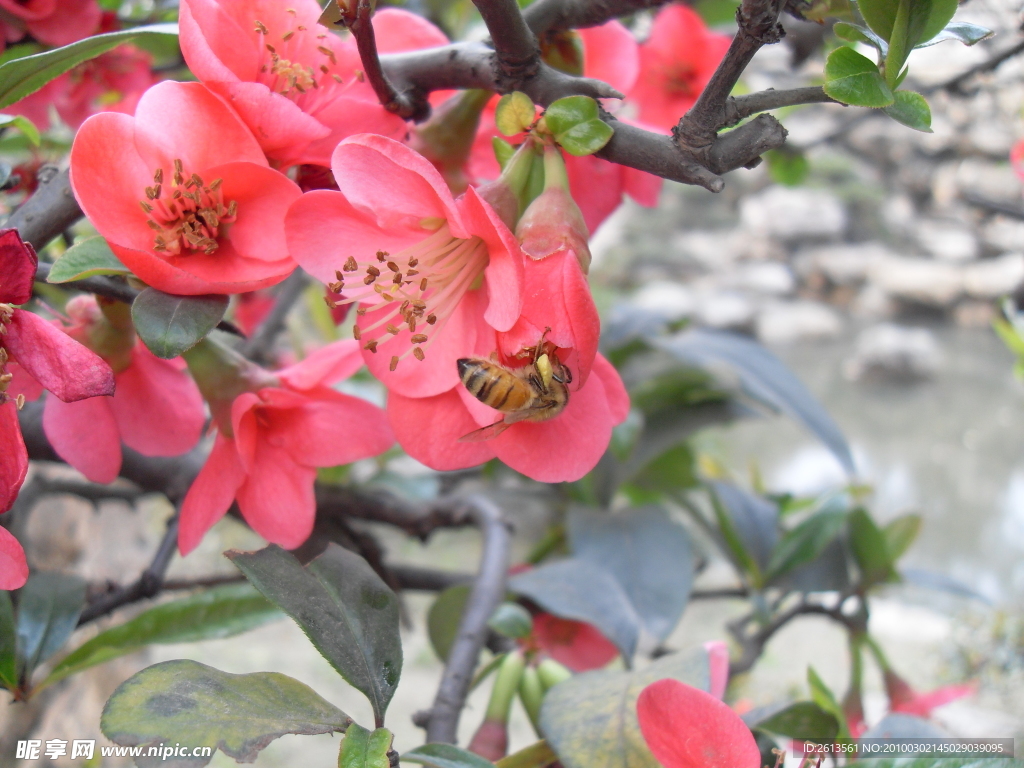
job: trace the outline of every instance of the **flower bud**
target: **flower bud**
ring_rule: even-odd
[[[519,686],[519,695],[525,710],[535,730],[540,736],[539,723],[540,712],[545,692],[537,670],[535,666],[528,666],[524,669]]]
[[[510,230],[514,230],[519,219],[526,206],[529,184],[535,160],[539,161],[534,140],[528,138],[516,151],[505,165],[498,179],[477,187],[477,194],[491,206]]]
[[[182,355],[203,396],[208,402],[214,419],[223,435],[233,437],[231,408],[235,398],[246,392],[254,392],[266,387],[280,387],[280,381],[268,371],[248,360],[238,353],[208,336]]]
[[[507,753],[508,741],[507,725],[512,703],[519,688],[525,665],[525,658],[521,651],[516,650],[507,654],[498,668],[484,720],[471,741],[468,748],[472,752],[493,761],[500,759]]]
[[[490,90],[470,89],[453,96],[438,107],[427,121],[415,128],[409,144],[433,164],[443,176],[453,194],[461,194],[469,185],[464,170],[473,146],[483,109],[492,96]]]
[[[565,666],[553,659],[544,659],[538,666],[537,670],[540,681],[545,691],[550,689],[559,683],[572,677],[572,672]]]

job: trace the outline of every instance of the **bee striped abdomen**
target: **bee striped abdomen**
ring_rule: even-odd
[[[533,395],[529,386],[524,380],[502,366],[483,359],[464,358],[457,361],[460,379],[469,392],[482,403],[498,410],[506,412],[519,410],[530,404],[533,399]]]

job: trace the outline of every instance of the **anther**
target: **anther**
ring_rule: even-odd
[[[416,334],[411,337],[411,342],[415,344],[420,344],[426,342],[429,338],[424,334]]]
[[[357,315],[362,316],[366,314],[367,310],[365,307],[358,307],[356,310]]]
[[[393,356],[390,361],[389,368],[390,371],[395,371],[397,367],[399,362],[399,358],[397,356]]]
[[[428,286],[428,280],[425,276],[424,278],[422,278],[420,282],[420,286],[419,286],[421,291],[426,291]]]
[[[163,168],[158,168],[155,172],[153,177],[154,183],[158,185],[163,183]]]
[[[386,327],[387,332],[393,335],[397,335],[399,333],[399,329],[394,326],[390,324],[387,324]]]
[[[378,344],[377,340],[370,340],[364,347],[364,349],[368,350],[372,353],[376,353]]]
[[[373,284],[376,279],[377,278],[373,275],[368,274],[363,280],[365,285],[369,285]]]
[[[324,297],[326,305],[331,309],[338,307],[337,303],[332,300],[328,295]]]
[[[430,314],[427,318],[427,323],[431,325],[435,324],[437,320],[436,315],[432,314]]]
[[[332,77],[336,82],[341,83],[343,82],[343,78],[338,74],[333,72]]]
[[[400,272],[400,271],[397,265],[392,261],[388,261],[387,266],[391,271],[396,272]]]
[[[356,261],[353,256],[349,256],[343,267],[344,271],[349,272],[353,272],[358,270],[358,265]]]
[[[382,263],[385,262],[390,253],[382,250],[376,251],[376,257],[378,261]]]
[[[255,30],[260,34],[266,35],[270,32],[265,25],[261,21],[257,20],[255,22]]]
[[[418,265],[418,259],[416,258],[410,258],[408,261],[408,266],[410,267],[414,267]]]
[[[368,274],[374,276],[372,277],[376,277],[381,274],[379,269],[372,265],[369,265],[366,270]]]
[[[287,42],[290,38],[294,36],[295,33],[294,30],[290,30],[283,35],[282,36],[282,41]]]
[[[386,293],[382,293],[381,296],[384,300],[389,302],[394,301],[394,297],[391,295]]]
[[[393,278],[392,282],[395,284],[401,284],[403,280],[403,277],[401,273],[398,273],[393,276]]]
[[[152,212],[153,208],[152,206],[143,201],[139,201],[139,203],[144,212],[148,213]]]
[[[415,358],[420,361],[423,361],[425,357],[423,350],[419,347],[415,347],[412,351]]]
[[[353,327],[353,337],[356,341],[361,340],[361,330],[357,325]]]
[[[418,274],[420,273],[416,270],[414,269],[410,269],[406,271],[406,276],[410,277]]]

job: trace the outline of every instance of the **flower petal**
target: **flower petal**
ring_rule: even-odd
[[[211,179],[224,178],[222,188],[225,200],[235,200],[238,205],[237,217],[227,235],[240,256],[259,261],[276,263],[289,258],[285,235],[285,216],[289,208],[302,194],[297,184],[278,171],[251,163],[240,162],[208,169]],[[214,252],[213,258],[223,258],[219,252]]]
[[[66,403],[102,395],[113,395],[115,386],[114,377],[109,365],[97,355],[39,316],[23,310],[15,310],[4,338],[4,346],[18,364],[41,385]]]
[[[199,441],[205,421],[204,401],[194,381],[170,361],[159,359],[140,343],[133,350],[131,364],[116,376],[117,389],[110,405],[125,444],[146,456],[175,456],[191,450]]]
[[[242,466],[247,473],[252,471],[256,448],[260,437],[255,411],[262,403],[260,396],[251,392],[246,392],[234,399],[231,409],[231,426],[234,436],[235,446]]]
[[[18,419],[18,410],[13,400],[0,405],[0,445],[5,446],[0,453],[0,513],[8,511],[13,504],[25,479],[28,468],[28,458]]]
[[[493,441],[459,443],[459,438],[479,428],[455,389],[433,397],[407,398],[393,391],[388,394],[387,414],[398,441],[410,456],[431,468],[441,471],[463,469],[481,464],[495,457]]]
[[[42,386],[14,361],[9,360],[7,364],[7,370],[13,377],[7,389],[7,395],[12,398],[22,395],[26,401],[34,401],[39,399],[45,391]]]
[[[20,543],[7,529],[0,527],[0,590],[12,590],[20,588],[26,583],[29,571],[24,551]]]
[[[329,166],[333,152],[340,140],[361,133],[376,134],[397,140],[403,140],[408,132],[408,125],[402,118],[384,109],[372,94],[358,95],[335,96],[311,113],[313,117],[330,131],[327,135],[312,141],[300,151],[296,149],[290,153],[281,153],[292,162],[298,162]]]
[[[179,17],[180,43],[183,56],[189,68],[197,78],[203,81],[231,82],[238,80],[251,80],[256,77],[260,56],[251,31],[242,27],[237,19],[230,14],[223,4],[214,0],[181,0]]]
[[[364,363],[358,342],[351,340],[342,340],[327,345],[315,351],[298,363],[276,372],[277,377],[293,389],[308,390],[316,387],[329,386],[348,378],[361,368]]]
[[[722,641],[707,641],[703,646],[708,655],[710,671],[710,694],[719,700],[723,699],[727,687],[729,676],[729,654],[727,645]]]
[[[449,41],[446,35],[436,26],[421,16],[399,8],[388,7],[378,10],[371,19],[379,53],[394,53],[447,45]]]
[[[238,490],[237,498],[242,515],[252,528],[269,542],[287,549],[293,549],[301,545],[312,532],[315,515],[315,501],[313,487],[316,475],[315,469],[300,466],[293,461],[287,451],[266,440],[262,440],[257,443],[252,470]]]
[[[0,302],[18,305],[26,303],[31,299],[33,283],[38,262],[34,248],[22,240],[18,231],[14,229],[0,230],[0,273],[3,277],[0,283]]]
[[[759,768],[761,755],[751,731],[735,712],[712,695],[673,679],[664,679],[651,684],[642,691],[637,702],[637,714],[641,730],[649,748],[663,768]]]
[[[555,660],[576,672],[581,672],[602,668],[619,655],[616,646],[603,635],[598,629],[589,623],[561,618],[548,613],[539,613],[533,619],[533,637],[542,650]]]
[[[61,0],[59,11],[36,21],[30,21],[26,26],[35,39],[50,46],[64,46],[84,38],[98,31],[102,15],[102,11],[96,0]]]
[[[66,403],[51,395],[45,400],[42,424],[47,438],[57,455],[84,475],[89,480],[96,483],[110,483],[118,477],[122,459],[120,434],[110,406],[111,400],[99,396]]]
[[[245,473],[239,460],[234,441],[218,433],[207,460],[192,484],[182,504],[178,538],[179,551],[184,556],[194,549],[208,530],[227,512],[235,498],[236,493],[245,478]]]
[[[584,76],[604,81],[622,93],[628,93],[634,85],[639,74],[639,55],[637,42],[630,31],[618,21],[612,20],[602,25],[578,30],[583,42],[584,50]]]
[[[489,259],[485,274],[488,291],[488,302],[484,318],[490,326],[499,331],[509,330],[515,323],[521,313],[523,304],[524,257],[515,236],[500,219],[492,207],[479,197],[475,189],[470,187],[460,201],[467,227],[487,244]]]

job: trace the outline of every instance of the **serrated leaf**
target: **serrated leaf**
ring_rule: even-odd
[[[893,103],[894,98],[891,90],[873,62],[850,48],[843,46],[833,51],[826,60],[824,90],[827,95],[845,104],[867,107],[883,107]]]
[[[924,48],[944,41],[955,40],[967,46],[971,46],[994,35],[994,31],[984,27],[966,22],[951,22],[937,35],[929,40],[917,44],[915,48]]]
[[[86,642],[59,662],[39,687],[43,687],[87,668],[140,649],[148,645],[189,642],[233,636],[282,617],[280,610],[247,583],[222,586],[159,605],[144,612],[124,624],[108,629]]]
[[[494,614],[488,622],[488,626],[494,631],[503,636],[513,639],[525,638],[532,630],[532,616],[525,608],[517,603],[509,602],[503,602],[496,610]]]
[[[889,552],[885,536],[864,509],[855,509],[849,516],[850,546],[861,573],[863,587],[897,579],[893,566],[893,561]]]
[[[833,27],[833,31],[836,36],[849,42],[857,42],[864,43],[873,47],[880,51],[883,56],[887,53],[888,47],[888,43],[882,38],[870,29],[856,24],[845,22],[837,22]]]
[[[18,678],[27,679],[35,668],[60,650],[73,632],[85,603],[85,582],[72,575],[54,572],[34,571],[30,575],[26,585],[20,590],[16,622],[19,663]]]
[[[359,555],[333,544],[304,568],[291,554],[274,545],[253,553],[230,551],[226,554],[256,587],[296,621],[317,649],[348,682],[366,695],[372,706],[376,723],[380,724],[397,687],[402,667],[402,651],[399,629],[398,598]]]
[[[97,236],[77,242],[65,251],[52,265],[46,282],[58,284],[98,275],[129,274],[130,270],[116,257],[103,237]]]
[[[831,690],[827,687],[812,667],[808,667],[807,675],[808,683],[813,701],[819,708],[828,713],[834,718],[838,727],[836,740],[842,743],[850,743],[851,737],[845,715]]]
[[[541,730],[565,768],[661,768],[648,748],[638,725],[636,703],[640,693],[646,686],[660,679],[671,678],[703,690],[708,691],[710,677],[707,653],[702,649],[693,652],[672,654],[661,658],[637,672],[597,671],[579,674],[556,685],[546,693],[540,716]]]
[[[157,24],[91,36],[66,46],[11,60],[0,65],[0,110],[40,89],[49,82],[80,63],[96,57],[124,43],[141,36],[164,35],[178,35],[178,24]]]
[[[770,559],[766,579],[771,580],[817,558],[838,535],[846,523],[847,515],[846,511],[830,511],[826,510],[815,514],[784,535],[775,548]]]
[[[835,739],[839,729],[835,716],[812,702],[797,702],[770,716],[751,723],[751,727],[761,729],[780,735],[800,740],[830,743]]]
[[[21,131],[29,140],[33,145],[38,147],[40,144],[40,135],[38,130],[34,123],[26,117],[21,115],[14,116],[8,115],[0,115],[0,129],[8,127],[14,127]]]
[[[347,730],[340,749],[338,763],[339,768],[390,768],[388,753],[391,748],[393,737],[392,733],[386,728],[378,728],[371,732],[355,723],[351,723]]]
[[[434,768],[493,768],[494,764],[482,757],[450,744],[440,743],[429,743],[401,754],[402,762],[409,762],[421,764]]]
[[[920,531],[922,523],[921,516],[914,514],[909,514],[897,518],[884,526],[883,531],[888,549],[893,561],[898,560],[907,550],[916,538]]]
[[[577,124],[564,133],[556,134],[556,140],[565,151],[574,156],[584,156],[593,154],[603,148],[613,136],[614,132],[611,126],[599,119],[595,119]]]
[[[536,114],[536,109],[531,98],[524,93],[517,91],[501,97],[495,110],[495,125],[502,134],[508,136],[514,136],[530,128],[534,121]]]
[[[102,713],[101,730],[112,742],[124,746],[149,746],[163,743],[212,746],[240,762],[252,762],[260,751],[276,738],[289,733],[309,735],[345,731],[352,722],[350,718],[301,682],[279,673],[230,674],[191,660],[173,660],[151,666],[134,675],[118,687],[108,700]],[[158,757],[141,757],[135,763],[142,768],[172,765]],[[172,763],[179,766],[203,766],[210,762],[211,756]]]
[[[459,624],[471,589],[470,585],[461,584],[450,587],[439,594],[428,611],[427,622],[428,637],[435,652],[442,661],[446,660],[456,636]]]
[[[899,90],[894,93],[894,103],[883,108],[884,112],[898,122],[919,131],[931,133],[931,114],[930,107],[924,96],[913,91]]]
[[[164,293],[153,288],[146,288],[136,298],[132,305],[132,319],[138,335],[153,354],[160,358],[173,359],[197,344],[221,321],[228,307],[229,297],[222,295],[188,296],[177,296]]]
[[[0,590],[0,686],[10,690],[17,688],[17,638],[14,612],[9,592]]]

